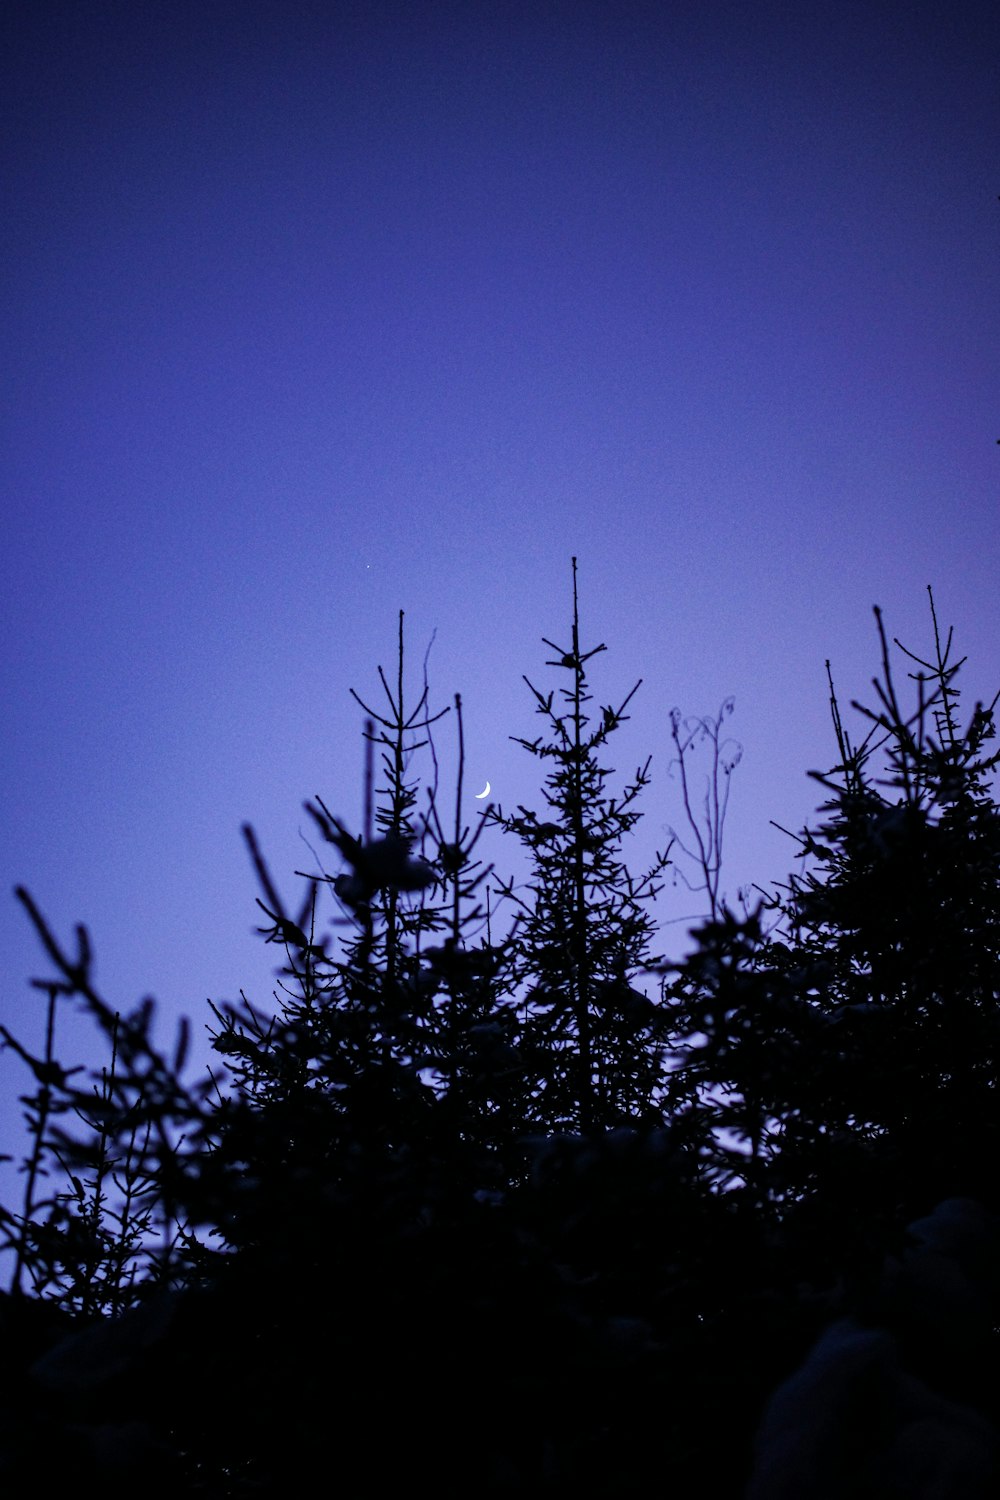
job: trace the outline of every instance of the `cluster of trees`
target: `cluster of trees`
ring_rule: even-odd
[[[904,706],[880,614],[881,675],[855,744],[830,686],[837,755],[816,825],[799,835],[803,871],[751,909],[729,910],[718,893],[722,827],[732,765],[724,718],[672,726],[708,910],[689,956],[671,963],[656,951],[652,903],[672,858],[669,847],[637,878],[623,858],[650,763],[615,795],[602,754],[631,700],[594,710],[579,628],[574,559],[571,638],[551,648],[560,688],[532,692],[545,732],[523,745],[545,767],[541,810],[489,808],[473,833],[464,819],[461,699],[455,700],[459,771],[450,808],[440,793],[427,690],[406,705],[401,615],[397,675],[380,713],[366,708],[366,819],[354,835],[320,798],[308,810],[341,869],[312,872],[290,907],[248,827],[265,938],[284,953],[277,1007],[213,1005],[214,1069],[185,1083],[186,1026],[168,1056],[155,1045],[150,1004],[122,1016],[94,989],[87,932],[67,952],[26,892],[19,892],[50,959],[45,1045],[36,1052],[0,1028],[32,1074],[22,1203],[0,1214],[14,1273],[0,1304],[7,1354],[0,1412],[0,1472],[11,1482],[82,1480],[224,1496],[294,1491],[326,1475],[345,1497],[378,1494],[422,1476],[443,1493],[532,1496],[720,1493],[736,1497],[993,1495],[999,1475],[997,1069],[1000,1046],[1000,812],[993,798],[992,705],[961,721],[950,633],[923,659],[904,651],[915,703]],[[94,1079],[57,1057],[58,1010],[82,1000],[108,1038],[108,1065]],[[491,825],[527,851],[527,882],[505,884],[478,857],[479,836]],[[703,810],[687,794],[693,736],[714,754]],[[424,795],[408,769],[424,749],[435,769]],[[498,893],[515,916],[496,936]]]

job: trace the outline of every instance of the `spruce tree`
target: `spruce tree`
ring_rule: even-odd
[[[896,642],[906,661],[916,701],[904,708],[880,611],[875,610],[882,665],[873,706],[853,705],[866,726],[860,743],[851,739],[828,671],[838,761],[828,773],[812,773],[827,793],[819,823],[797,837],[807,867],[758,909],[740,918],[727,910],[698,933],[698,947],[670,988],[679,1034],[688,1037],[670,1086],[676,1109],[712,1120],[718,1175],[777,1218],[810,1226],[818,1263],[837,1242],[877,1261],[888,1235],[950,1194],[996,1197],[994,1164],[1000,1139],[996,1086],[1000,1057],[1000,823],[989,781],[1000,757],[987,753],[995,705],[978,705],[962,729],[951,633],[942,641],[932,599],[933,649],[924,659]]]
[[[219,1023],[214,1047],[225,1056],[235,1090],[219,1107],[243,1122],[240,1130],[226,1129],[226,1149],[236,1160],[272,1161],[277,1194],[285,1190],[292,1161],[300,1177],[308,1162],[328,1188],[344,1172],[377,1174],[395,1164],[460,1153],[475,1138],[485,1151],[495,1101],[484,1050],[497,1060],[500,1049],[487,1046],[495,1009],[496,963],[490,951],[467,936],[480,926],[477,890],[488,874],[473,857],[477,839],[462,822],[461,699],[455,698],[460,748],[455,828],[446,836],[438,810],[437,772],[423,813],[411,767],[414,754],[432,744],[430,727],[447,712],[427,713],[427,682],[411,711],[405,707],[403,616],[400,612],[396,680],[393,688],[378,668],[389,711],[381,714],[353,694],[367,715],[364,831],[355,837],[321,796],[305,804],[324,841],[335,849],[347,869],[328,873],[318,852],[300,912],[289,918],[251,829],[244,829],[263,891],[258,903],[269,921],[262,933],[285,950],[277,1014],[265,1017],[244,999],[241,1006],[213,1007]],[[318,899],[329,891],[340,911],[332,934],[316,935]],[[374,751],[379,749],[381,780],[375,784]],[[242,1141],[241,1129],[252,1132],[254,1144]]]
[[[544,693],[524,679],[549,730],[548,737],[515,740],[550,769],[543,785],[544,816],[521,805],[512,815],[495,808],[491,820],[523,844],[532,866],[525,895],[509,881],[499,887],[516,907],[516,922],[509,946],[514,975],[524,994],[522,1054],[531,1085],[531,1115],[536,1128],[586,1131],[659,1119],[662,1057],[659,1010],[634,983],[641,969],[656,961],[650,950],[655,927],[647,906],[658,895],[657,879],[669,862],[669,848],[636,880],[621,857],[621,842],[642,815],[634,804],[649,781],[649,758],[618,797],[605,790],[613,769],[601,763],[598,753],[628,716],[625,711],[642,679],[617,707],[603,706],[592,724],[587,663],[607,647],[581,648],[576,560],[572,559],[573,607],[569,647],[542,638],[555,655],[545,664],[569,674],[570,686]]]
[[[896,685],[890,649],[880,610],[875,612],[882,657],[874,706],[853,705],[868,727],[861,744],[851,743],[831,682],[831,708],[838,748],[838,765],[817,779],[828,793],[819,827],[803,836],[817,866],[791,881],[783,909],[791,954],[823,977],[817,998],[828,1045],[817,1049],[817,1094],[810,1131],[865,1145],[874,1187],[905,1221],[953,1193],[997,1198],[994,1166],[1000,1135],[996,1088],[1000,1057],[1000,820],[990,784],[1000,756],[986,750],[994,734],[994,705],[977,704],[963,729],[956,678],[965,660],[952,658],[952,631],[942,640],[931,594],[933,649],[924,659],[895,641],[907,664],[916,702],[907,711]]]

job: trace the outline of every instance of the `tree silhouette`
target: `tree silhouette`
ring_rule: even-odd
[[[808,1227],[813,1274],[840,1274],[849,1246],[869,1268],[878,1266],[893,1233],[949,1195],[995,1196],[991,1184],[997,1144],[996,1078],[1000,1054],[1000,887],[1000,825],[988,781],[1000,757],[984,753],[993,732],[993,707],[977,705],[965,730],[960,728],[951,635],[942,640],[931,597],[934,649],[926,661],[895,642],[910,666],[916,701],[908,712],[900,701],[881,613],[875,610],[882,661],[875,708],[853,703],[867,727],[861,744],[851,742],[830,677],[831,711],[839,760],[830,772],[813,774],[827,793],[819,824],[797,839],[811,864],[766,904],[779,921],[765,934],[763,906],[741,919],[726,910],[698,934],[698,948],[671,988],[679,1034],[692,1042],[670,1085],[674,1109],[712,1117],[719,1177],[749,1197],[756,1211]]]
[[[570,673],[571,686],[559,689],[562,704],[554,707],[555,691],[544,694],[524,678],[550,730],[550,737],[516,741],[551,768],[544,783],[545,817],[522,806],[508,816],[498,807],[490,816],[502,830],[518,838],[528,853],[532,870],[524,896],[510,882],[500,887],[517,908],[518,918],[510,952],[517,981],[526,987],[523,1052],[533,1080],[533,1111],[536,1124],[549,1129],[593,1129],[655,1117],[662,1078],[661,1023],[655,1006],[634,983],[640,970],[654,961],[650,951],[655,926],[646,906],[658,895],[657,878],[669,863],[669,850],[658,855],[652,869],[636,881],[621,858],[621,841],[642,815],[634,805],[649,779],[649,759],[619,797],[608,795],[604,788],[611,771],[599,762],[598,753],[627,716],[624,711],[640,684],[636,684],[618,708],[602,707],[597,725],[590,727],[587,664],[605,645],[584,652],[580,643],[576,560],[574,556],[571,643],[567,651],[545,639],[555,656],[545,664]]]

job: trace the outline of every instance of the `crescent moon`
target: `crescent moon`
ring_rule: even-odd
[[[488,795],[491,789],[490,782],[487,781],[485,788],[480,794],[476,794],[476,800],[480,800]]]

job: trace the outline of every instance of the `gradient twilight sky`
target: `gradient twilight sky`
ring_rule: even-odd
[[[818,802],[806,770],[833,762],[823,660],[831,656],[841,697],[863,696],[879,662],[871,605],[910,646],[929,648],[928,583],[968,662],[966,709],[997,685],[1000,14],[995,3],[561,2],[503,3],[8,0],[2,18],[3,203],[3,773],[0,1019],[28,1040],[40,1038],[40,1003],[26,983],[46,965],[11,887],[24,882],[62,936],[89,925],[103,993],[124,1010],[152,992],[166,1017],[207,1018],[206,997],[268,999],[277,954],[254,937],[256,889],[238,826],[251,820],[286,892],[309,860],[301,802],[317,793],[356,828],[361,811],[361,716],[348,688],[378,703],[377,664],[394,671],[398,609],[404,609],[413,686],[429,641],[432,703],[464,695],[469,820],[487,777],[504,808],[538,803],[538,764],[507,738],[539,732],[522,674],[551,687],[541,636],[569,645],[571,554],[579,556],[583,645],[610,648],[592,663],[595,699],[617,702],[644,677],[610,761],[625,773],[653,753],[637,867],[680,816],[670,764],[669,709],[708,715],[734,695],[733,732],[744,745],[728,824],[727,890],[784,877],[796,851],[768,820],[799,828]],[[697,902],[669,890],[662,909],[674,953]],[[514,855],[496,838],[479,846],[506,874]],[[24,1080],[5,1056],[0,1077],[8,1094]],[[436,738],[446,763],[454,738],[446,720]]]

